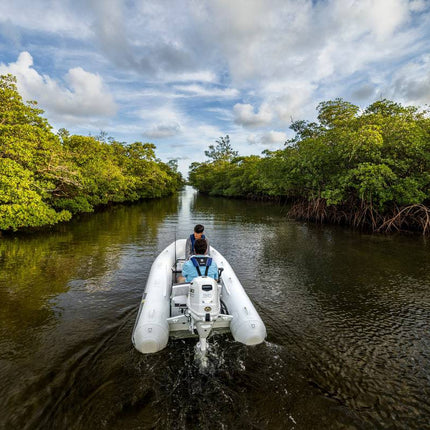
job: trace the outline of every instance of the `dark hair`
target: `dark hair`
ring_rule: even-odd
[[[199,255],[204,255],[207,249],[207,243],[205,239],[196,239],[194,245],[194,249],[196,254]]]
[[[203,233],[204,229],[204,226],[200,224],[196,225],[194,228],[194,232],[197,233]]]

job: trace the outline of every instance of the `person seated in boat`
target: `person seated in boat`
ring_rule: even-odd
[[[208,253],[210,249],[209,244],[209,240],[205,237],[204,232],[204,226],[200,224],[199,224],[194,227],[194,233],[190,235],[187,239],[185,247],[185,259],[187,260],[195,253],[194,248],[195,241],[198,239],[202,239],[206,240]]]
[[[195,240],[194,246],[195,254],[191,256],[189,260],[185,262],[182,269],[182,273],[183,277],[178,282],[191,282],[195,278],[199,276],[208,276],[216,280],[218,279],[218,269],[216,264],[211,257],[207,256],[207,249],[208,249],[206,240],[202,238]]]

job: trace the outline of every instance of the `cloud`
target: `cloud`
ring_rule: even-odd
[[[215,88],[217,87],[207,88],[197,84],[192,84],[190,85],[176,85],[174,88],[178,91],[187,94],[191,96],[202,97],[227,98],[238,98],[239,94],[238,90],[231,88]]]
[[[150,103],[141,109],[138,113],[138,118],[146,124],[150,124],[151,127],[146,127],[147,129],[155,127],[160,124],[182,124],[186,119],[180,109],[176,108],[178,107],[172,103],[168,103],[157,107]]]
[[[267,145],[282,144],[287,140],[287,136],[285,132],[274,131],[270,131],[265,133],[261,136],[261,141],[262,143]]]
[[[281,123],[284,124],[291,122],[292,117],[302,116],[307,113],[306,108],[310,103],[317,86],[309,82],[306,82],[295,79],[296,80],[282,81],[275,80],[267,82],[262,88],[262,92],[266,95],[265,100]]]
[[[1,22],[0,23],[0,35],[1,35],[11,42],[12,42],[13,46],[18,47],[20,46],[21,42],[21,35],[17,28],[10,19],[6,19],[5,21]]]
[[[86,3],[79,0],[64,0],[60,2],[55,2],[43,0],[37,2],[33,2],[28,0],[2,0],[2,11],[0,21],[6,21],[10,20],[17,28],[27,31],[33,31],[39,33],[45,32],[52,35],[54,34],[61,35],[63,38],[71,36],[75,39],[85,39],[91,35],[91,29],[90,20],[87,13],[83,13]]]
[[[155,108],[151,104],[140,110],[139,115],[143,124],[143,136],[149,139],[168,139],[182,134],[187,127],[187,118],[175,104],[170,102],[166,104]]]
[[[127,37],[127,20],[124,14],[123,2],[115,0],[90,0],[88,6],[93,10],[94,18],[92,28],[97,39],[102,49],[111,60],[122,67],[138,67],[137,61],[134,57],[132,49]]]
[[[269,81],[265,85],[261,85],[260,92],[264,95],[263,102],[257,112],[251,103],[243,104],[237,103],[233,109],[234,119],[235,123],[241,125],[246,128],[257,128],[269,125],[275,126],[288,124],[295,118],[300,117],[309,113],[307,110],[311,101],[316,86],[299,81],[291,81],[287,82],[277,81]],[[313,111],[316,106],[312,106]]]
[[[414,12],[423,12],[428,6],[428,4],[426,4],[426,0],[410,0],[409,5],[411,11]]]
[[[304,103],[314,100],[318,91],[329,93],[331,87],[354,74],[381,64],[395,64],[401,57],[408,57],[418,50],[426,48],[419,42],[427,32],[425,15],[415,16],[416,10],[424,12],[424,5],[406,0],[368,0],[356,1],[330,0],[322,2],[283,0],[271,0],[263,5],[262,2],[239,0],[233,4],[223,0],[215,0],[208,5],[209,13],[215,23],[207,31],[212,33],[211,38],[217,41],[218,52],[222,52],[235,87],[239,89],[252,87],[262,102],[271,103],[263,89],[273,82],[296,83],[311,90]],[[296,114],[290,104],[287,115]],[[410,27],[413,18],[415,28]]]
[[[249,144],[254,145],[258,143],[259,142],[258,137],[256,134],[251,134],[247,136],[247,141]]]
[[[270,107],[266,104],[263,104],[260,108],[258,112],[254,112],[254,107],[250,104],[244,104],[236,103],[233,109],[234,115],[234,119],[235,123],[241,125],[245,127],[253,128],[263,126],[269,124],[273,118],[273,114]]]
[[[192,159],[188,156],[178,156],[176,157],[170,157],[167,159],[172,160],[188,160]]]
[[[422,57],[416,61],[407,64],[400,68],[393,76],[393,85],[386,89],[391,98],[395,100],[400,98],[405,103],[417,105],[430,104],[430,54]]]
[[[184,12],[184,7],[193,7],[188,1],[167,4],[163,2],[153,1],[122,2],[117,0],[91,0],[86,7],[88,12],[93,18],[94,37],[105,54],[117,67],[126,70],[132,70],[146,77],[157,78],[167,74],[172,75],[193,74],[199,66],[204,64],[199,48],[201,37],[190,38],[190,34],[194,28],[193,23]]]
[[[351,95],[355,99],[360,100],[358,101],[368,100],[372,98],[375,94],[375,85],[374,85],[370,83],[364,83],[354,90]]]
[[[166,138],[170,137],[175,136],[181,133],[181,128],[180,124],[176,123],[166,123],[160,124],[154,126],[150,129],[144,132],[144,136],[151,139]]]
[[[284,132],[276,131],[270,130],[272,131],[265,132],[259,135],[255,134],[248,135],[247,142],[253,145],[274,146],[282,146],[287,139],[287,134]]]
[[[168,71],[161,75],[164,81],[169,82],[196,82],[209,83],[213,83],[217,81],[217,76],[213,71],[209,70],[197,70],[197,71],[185,73],[169,73]]]
[[[233,115],[231,109],[224,107],[226,108],[212,107],[207,107],[206,111],[211,113],[212,117],[222,121],[226,121],[230,122],[233,121]]]
[[[116,112],[116,106],[112,96],[106,90],[100,76],[86,71],[80,67],[70,69],[64,78],[68,87],[61,86],[58,82],[47,75],[40,75],[33,67],[33,57],[27,52],[22,52],[16,62],[7,65],[0,63],[0,74],[10,73],[16,76],[18,89],[24,100],[36,100],[41,107],[56,118],[62,117],[70,122],[75,122],[88,117],[113,116]]]

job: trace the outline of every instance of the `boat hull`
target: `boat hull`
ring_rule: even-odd
[[[183,315],[170,317],[170,301],[174,276],[172,269],[175,264],[177,258],[184,258],[186,239],[180,239],[170,245],[161,252],[152,265],[140,306],[132,336],[132,340],[136,349],[142,353],[155,353],[166,347],[169,337],[189,337],[195,335],[188,330],[187,317]],[[246,345],[254,345],[263,342],[266,336],[266,329],[263,322],[230,265],[222,255],[211,246],[210,255],[219,267],[224,269],[222,275],[220,283],[222,287],[221,298],[227,308],[229,315],[220,315],[218,320],[214,322],[213,331],[218,332],[230,331],[235,340]]]

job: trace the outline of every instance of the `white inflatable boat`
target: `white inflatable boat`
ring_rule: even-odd
[[[212,247],[210,249],[210,256],[218,265],[220,276],[218,282],[209,277],[199,276],[190,283],[178,283],[177,280],[182,270],[182,266],[185,261],[185,239],[180,239],[167,246],[155,260],[151,268],[132,335],[132,341],[136,349],[142,353],[154,353],[166,347],[169,337],[183,338],[188,337],[199,337],[199,347],[202,352],[206,351],[208,337],[218,332],[230,332],[235,340],[246,345],[254,345],[263,342],[266,336],[265,326],[230,265],[221,254]]]

